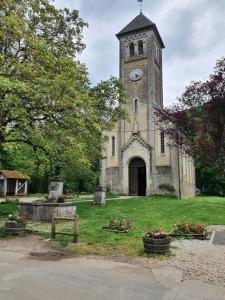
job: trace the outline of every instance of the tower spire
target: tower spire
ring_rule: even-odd
[[[143,6],[143,0],[137,0],[140,4],[140,14],[142,14]]]

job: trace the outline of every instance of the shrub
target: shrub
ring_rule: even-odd
[[[174,186],[173,186],[169,184],[160,184],[159,187],[159,189],[168,191],[169,192],[175,192],[175,190]]]

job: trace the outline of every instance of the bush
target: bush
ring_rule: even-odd
[[[161,184],[160,186],[159,184],[159,189],[168,191],[169,192],[175,192],[175,190],[174,186],[173,186],[169,184]]]

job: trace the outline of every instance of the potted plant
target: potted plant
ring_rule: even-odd
[[[28,221],[28,218],[25,216],[20,216],[10,215],[9,214],[8,219],[5,224],[5,229],[6,233],[15,234],[24,234],[25,232],[26,225]]]
[[[144,245],[144,251],[148,253],[158,253],[165,254],[170,248],[171,241],[171,237],[170,234],[157,228],[153,229],[151,229],[145,228],[144,231],[143,241]]]

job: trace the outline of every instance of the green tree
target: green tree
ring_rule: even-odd
[[[179,98],[177,103],[171,107],[166,108],[162,107],[156,107],[156,115],[158,118],[161,129],[170,137],[172,144],[178,146],[186,153],[192,155],[195,161],[198,165],[199,187],[205,187],[211,194],[213,190],[218,194],[222,192],[224,196],[225,188],[224,182],[225,178],[225,58],[223,57],[217,61],[214,71],[207,80],[194,82],[187,86],[182,96]],[[204,185],[202,182],[203,180],[208,180]]]
[[[83,50],[85,46],[82,42],[82,34],[84,27],[88,25],[80,18],[78,10],[57,9],[47,0],[2,0],[0,4],[0,153],[2,158],[7,153],[8,145],[26,144],[33,148],[38,166],[44,165],[46,174],[51,173],[55,165],[60,163],[63,167],[72,161],[76,161],[83,165],[93,163],[99,156],[103,140],[102,131],[110,130],[118,119],[125,116],[120,104],[124,102],[125,96],[121,83],[114,78],[100,83],[95,87],[91,87],[85,65],[80,63],[75,56]]]
[[[218,168],[216,164],[213,166],[212,164],[208,165],[204,163],[200,162],[196,162],[196,184],[199,189],[206,194],[210,195],[214,195],[225,196],[225,178],[219,171],[218,173]]]

